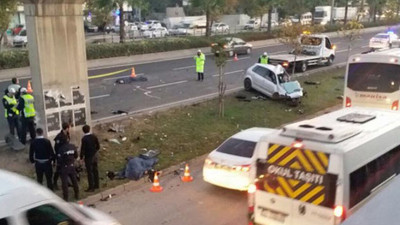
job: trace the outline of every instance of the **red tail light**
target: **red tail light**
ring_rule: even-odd
[[[247,172],[250,171],[250,165],[244,165],[240,166],[235,166],[231,168],[233,169],[239,172],[239,171],[243,172]]]
[[[342,206],[338,205],[339,206],[335,206],[334,210],[333,214],[334,212],[334,215],[336,218],[342,220],[340,221],[344,221],[346,217],[345,210],[346,209]]]
[[[392,105],[391,109],[397,111],[399,108],[399,100],[397,100],[393,102]]]
[[[351,107],[352,106],[352,102],[350,98],[348,97],[346,97],[345,107]]]

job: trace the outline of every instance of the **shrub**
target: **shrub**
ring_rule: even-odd
[[[26,50],[14,50],[12,51],[6,51],[0,52],[0,69],[7,69],[14,68],[25,67],[29,66],[29,60],[28,51]]]

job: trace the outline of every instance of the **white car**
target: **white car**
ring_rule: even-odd
[[[244,29],[246,30],[250,30],[259,28],[261,24],[260,21],[261,20],[255,19],[251,19],[253,20],[249,20],[248,23],[245,24]]]
[[[303,90],[300,85],[299,81],[290,81],[290,77],[287,73],[285,69],[280,65],[262,64],[257,63],[249,68],[246,73],[244,81],[244,88],[248,91],[254,89],[269,97],[273,99],[284,99],[291,100],[295,106],[299,103],[300,99],[303,95]]]
[[[261,137],[270,134],[277,130],[266,128],[251,128],[246,130],[245,130],[238,133],[229,138],[225,141],[216,149],[211,152],[205,161],[203,168],[203,180],[214,185],[230,189],[245,191],[249,185],[255,178],[255,174],[257,154],[255,151],[255,146]]]
[[[169,35],[169,33],[167,29],[163,27],[158,27],[160,28],[150,28],[150,29],[143,32],[143,36],[146,37],[152,38],[157,37],[155,38],[160,37],[164,37]]]
[[[65,202],[51,191],[26,177],[0,169],[0,224],[13,225],[26,225],[39,224],[43,225],[48,224],[67,225],[119,225],[120,223],[109,215],[98,210],[81,205]]]
[[[228,27],[230,26],[224,23],[214,23],[211,28],[211,31],[214,33],[228,33],[230,28]]]
[[[370,39],[369,43],[369,47],[372,49],[391,48],[393,44],[398,42],[398,35],[397,35],[392,32],[387,32],[389,33],[379,33]]]
[[[13,46],[16,47],[26,47],[28,43],[27,34],[27,33],[26,29],[22,29],[19,34],[14,37],[13,42]]]

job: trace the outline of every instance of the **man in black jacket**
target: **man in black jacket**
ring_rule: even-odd
[[[98,139],[95,135],[90,133],[90,125],[86,125],[82,128],[84,135],[81,142],[81,147],[80,156],[81,160],[84,160],[86,169],[87,171],[88,183],[89,187],[88,188],[85,192],[93,192],[94,190],[99,188],[98,162],[98,152],[100,148],[100,145]]]
[[[56,162],[57,160],[56,166],[56,170],[54,174],[53,182],[55,190],[56,189],[58,189],[58,185],[57,184],[59,176],[60,176],[61,164],[60,159],[61,161],[60,147],[61,147],[66,144],[70,141],[70,135],[69,131],[70,129],[70,125],[67,123],[63,123],[62,125],[62,129],[58,135],[54,138],[55,145],[54,146],[56,157]]]
[[[54,151],[50,141],[46,138],[43,137],[43,129],[39,128],[35,130],[37,135],[30,145],[29,158],[31,163],[35,163],[36,174],[38,183],[43,184],[43,174],[46,178],[47,187],[51,190],[53,190],[52,176],[53,172],[52,167],[52,162],[54,161],[55,157]]]
[[[62,146],[61,146],[59,150],[59,154],[61,155],[60,159],[61,169],[60,173],[61,177],[62,185],[63,197],[65,201],[68,201],[68,178],[70,179],[74,190],[75,195],[75,199],[78,200],[79,198],[79,188],[77,179],[77,175],[75,167],[75,161],[78,157],[78,154],[76,146],[72,144],[68,143],[67,143]]]

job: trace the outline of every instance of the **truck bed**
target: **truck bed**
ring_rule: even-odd
[[[269,61],[273,64],[281,62],[288,62],[290,63],[295,61],[295,55],[291,54],[281,54],[279,55],[273,55],[269,57]],[[320,59],[320,56],[318,55],[313,56],[301,54],[296,56],[296,62],[307,60]]]

